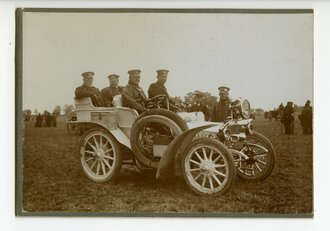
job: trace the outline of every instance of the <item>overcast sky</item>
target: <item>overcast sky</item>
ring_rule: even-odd
[[[271,109],[283,102],[292,101],[300,106],[313,97],[313,14],[247,14],[167,13],[24,13],[23,18],[23,109],[53,110],[56,105],[73,104],[74,89],[82,83],[81,73],[87,71],[95,72],[94,85],[100,89],[108,85],[107,76],[112,73],[120,75],[120,85],[127,85],[129,69],[141,69],[141,87],[147,92],[149,84],[156,81],[156,69],[169,69],[167,88],[170,95],[183,97],[188,92],[197,90],[206,91],[218,96],[218,86],[225,85],[231,88],[229,95],[233,98],[241,97],[249,99],[253,108]]]

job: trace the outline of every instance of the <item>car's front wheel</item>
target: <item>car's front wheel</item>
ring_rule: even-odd
[[[203,195],[212,195],[221,194],[227,191],[234,182],[236,174],[235,162],[230,152],[223,144],[216,140],[208,138],[201,138],[192,142],[187,149],[188,151],[183,155],[182,162],[182,170],[183,176],[186,182],[191,189],[198,194]]]

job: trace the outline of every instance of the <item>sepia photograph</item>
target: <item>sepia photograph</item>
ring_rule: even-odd
[[[198,217],[314,217],[313,177],[314,57],[314,9],[131,9],[17,8],[16,13],[16,201],[16,215],[21,216]]]

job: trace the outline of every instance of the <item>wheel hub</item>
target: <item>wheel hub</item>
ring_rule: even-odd
[[[102,149],[97,149],[95,153],[96,153],[98,159],[103,159],[104,153]]]
[[[215,171],[215,166],[213,162],[208,160],[203,160],[201,163],[201,172],[205,175],[212,175]]]
[[[245,153],[248,157],[248,159],[246,161],[247,164],[253,164],[255,163],[257,158],[255,156],[255,152],[252,148],[248,147]]]

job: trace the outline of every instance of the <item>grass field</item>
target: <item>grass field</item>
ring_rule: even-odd
[[[259,131],[271,140],[277,153],[276,166],[270,177],[261,182],[249,182],[237,179],[231,189],[224,195],[216,197],[205,197],[199,196],[190,191],[183,179],[158,180],[146,177],[133,166],[123,166],[117,183],[94,183],[85,177],[79,166],[77,150],[78,136],[71,136],[67,133],[63,119],[58,121],[58,128],[34,128],[34,121],[26,122],[23,149],[23,210],[30,212],[125,212],[136,213],[143,212],[166,213],[219,213],[228,215],[232,213],[241,215],[252,214],[309,215],[313,213],[313,158],[312,135],[302,135],[301,128],[296,118],[295,124],[295,134],[290,136],[284,136],[278,122],[270,122],[262,118],[257,118],[254,123],[255,130]]]

